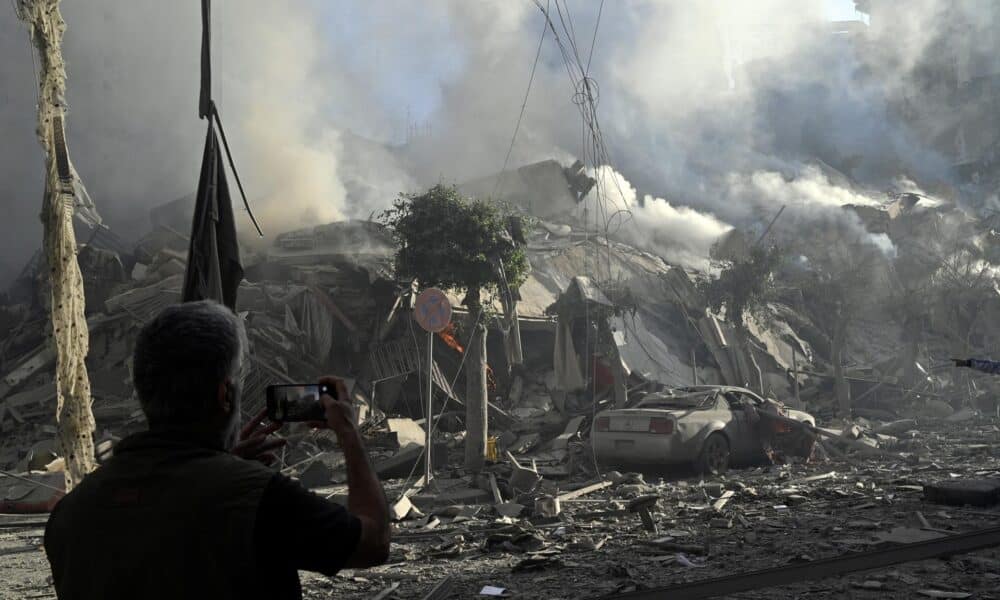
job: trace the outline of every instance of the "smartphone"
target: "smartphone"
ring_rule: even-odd
[[[321,395],[325,394],[335,396],[336,391],[326,385],[320,384],[282,384],[266,386],[266,401],[267,415],[270,420],[280,422],[325,421],[325,410],[320,399]]]

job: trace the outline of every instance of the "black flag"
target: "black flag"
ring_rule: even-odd
[[[186,302],[207,299],[215,300],[235,310],[238,287],[243,277],[243,269],[240,258],[233,211],[221,153],[213,119],[209,117],[202,165],[197,193],[182,300]]]
[[[199,105],[199,117],[212,119],[211,76],[211,13],[210,0],[202,0],[202,26],[201,67],[201,75]]]

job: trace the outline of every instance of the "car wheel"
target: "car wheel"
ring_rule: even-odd
[[[698,472],[704,474],[719,475],[723,474],[728,470],[730,459],[730,447],[727,439],[720,433],[716,432],[707,437],[695,465]]]

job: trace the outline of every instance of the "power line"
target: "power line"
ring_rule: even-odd
[[[589,74],[591,62],[596,43],[596,39],[603,11],[604,0],[601,0],[596,20],[590,49],[588,57],[586,72]]]
[[[530,93],[544,40],[546,33],[547,27],[543,24],[542,30],[531,69],[528,83],[509,147],[506,154],[501,172],[497,179],[492,195],[495,199],[508,166],[510,157],[521,125]]]

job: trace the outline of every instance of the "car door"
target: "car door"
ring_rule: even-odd
[[[758,420],[752,409],[757,405],[753,396],[735,391],[730,391],[725,395],[732,414],[732,432],[730,436],[731,451],[733,462],[744,463],[751,461],[760,451],[760,445],[758,431]]]

